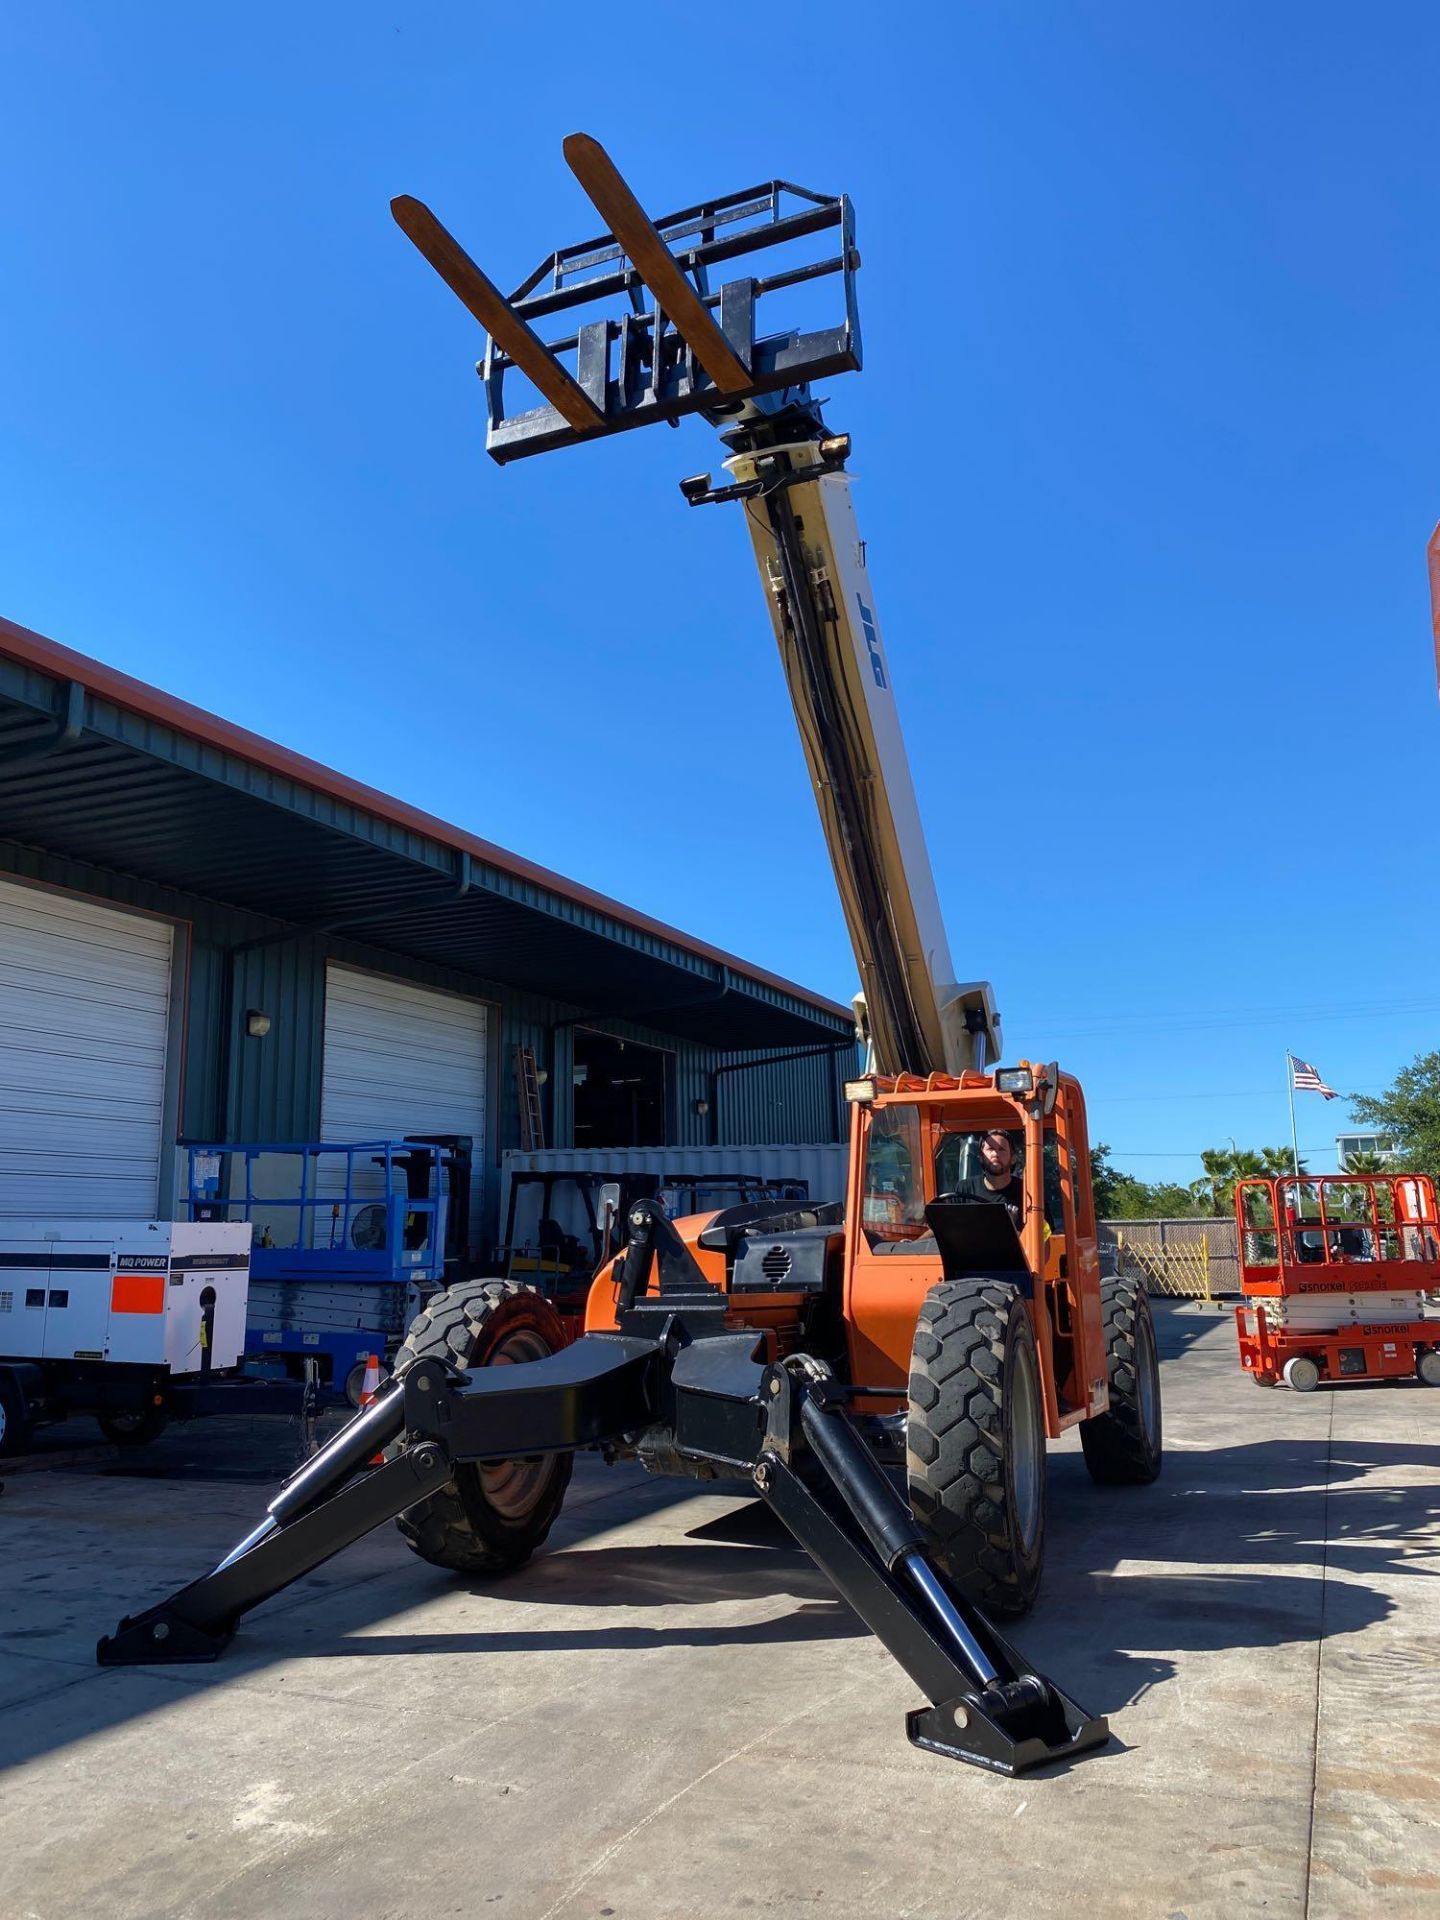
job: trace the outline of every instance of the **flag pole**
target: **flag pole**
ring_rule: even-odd
[[[1300,1175],[1294,1101],[1294,1065],[1293,1056],[1287,1050],[1286,1057],[1287,1066],[1286,1071],[1290,1125],[1292,1141],[1292,1157],[1294,1176],[1298,1182]]]

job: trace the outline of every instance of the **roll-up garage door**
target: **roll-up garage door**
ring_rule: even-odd
[[[76,897],[0,881],[0,1217],[157,1218],[162,1144],[166,1137],[166,1075],[174,933],[169,923],[104,907]]]
[[[487,1068],[487,1006],[482,1002],[337,966],[327,967],[322,1098],[322,1139],[335,1142],[393,1139],[409,1134],[464,1133],[474,1140],[471,1221],[478,1222],[485,1143]]]

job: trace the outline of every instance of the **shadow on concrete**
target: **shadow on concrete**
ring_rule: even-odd
[[[1151,1303],[1157,1350],[1162,1361],[1178,1357],[1203,1336],[1214,1331],[1217,1324],[1230,1328],[1232,1344],[1234,1340],[1234,1307],[1239,1304],[1238,1298],[1207,1306],[1200,1302],[1181,1302],[1151,1295]]]
[[[1287,1435],[1235,1445],[1172,1450],[1159,1483],[1141,1490],[1096,1488],[1073,1450],[1058,1453],[1051,1462],[1049,1563],[1044,1598],[1033,1617],[1008,1629],[1028,1656],[1093,1710],[1112,1713],[1175,1674],[1177,1657],[1239,1646],[1266,1649],[1356,1633],[1393,1612],[1393,1601],[1352,1577],[1322,1581],[1321,1570],[1361,1576],[1394,1569],[1429,1576],[1434,1535],[1421,1538],[1440,1505],[1440,1489],[1414,1485],[1414,1470],[1440,1468],[1440,1447]],[[54,1622],[13,1611],[0,1639],[13,1652],[12,1705],[4,1711],[3,1761],[12,1765],[160,1708],[180,1696],[247,1678],[295,1657],[698,1647],[841,1640],[866,1632],[761,1503],[744,1499],[679,1540],[648,1546],[584,1546],[618,1515],[604,1496],[566,1510],[562,1546],[484,1593],[493,1602],[598,1608],[774,1601],[771,1617],[745,1622],[564,1625],[431,1635],[366,1632],[429,1593],[429,1573],[404,1557],[363,1576],[322,1577],[290,1590],[242,1623],[234,1650],[215,1667],[97,1673],[71,1656],[42,1660]],[[108,1631],[114,1614],[90,1592],[64,1593],[63,1606]],[[691,1483],[646,1483],[649,1514],[695,1494]],[[200,1571],[207,1554],[183,1533],[175,1542],[178,1576]],[[125,1603],[137,1611],[160,1594],[136,1590]],[[178,1449],[170,1465],[188,1476],[189,1448]],[[434,1571],[435,1590],[451,1586],[450,1576]]]
[[[1117,1557],[1209,1565],[1325,1568],[1369,1575],[1394,1569],[1415,1577],[1435,1577],[1433,1523],[1440,1512],[1440,1484],[1413,1481],[1415,1470],[1440,1470],[1440,1447],[1291,1436],[1207,1450],[1169,1452],[1160,1481],[1145,1489],[1095,1488],[1076,1455],[1060,1455],[1052,1461],[1050,1484],[1051,1543],[1055,1555],[1100,1572]],[[1135,1502],[1144,1503],[1143,1535],[1136,1539]]]

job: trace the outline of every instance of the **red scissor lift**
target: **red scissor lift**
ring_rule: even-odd
[[[1423,1175],[1341,1175],[1240,1181],[1235,1199],[1243,1301],[1235,1312],[1242,1364],[1260,1386],[1284,1383],[1301,1392],[1341,1380],[1418,1378],[1427,1385],[1440,1385],[1440,1306],[1425,1297],[1440,1288],[1440,1221],[1433,1182]]]

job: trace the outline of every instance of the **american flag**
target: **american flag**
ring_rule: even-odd
[[[1289,1058],[1292,1077],[1292,1085],[1295,1090],[1310,1090],[1318,1092],[1327,1100],[1339,1097],[1324,1081],[1314,1066],[1302,1061],[1290,1053]]]

